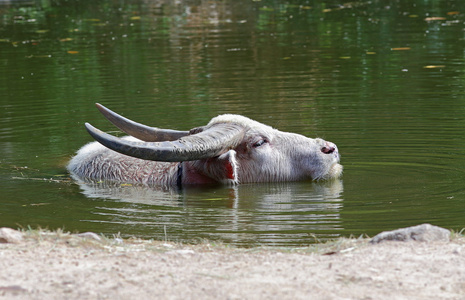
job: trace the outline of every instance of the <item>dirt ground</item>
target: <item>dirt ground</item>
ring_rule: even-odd
[[[326,299],[465,299],[465,238],[456,234],[449,242],[402,242],[388,241],[373,245],[366,239],[343,239],[302,248],[260,248],[244,249],[206,242],[199,245],[185,245],[177,243],[100,237],[94,234],[78,235],[60,232],[26,231],[16,240],[0,243],[0,299]]]

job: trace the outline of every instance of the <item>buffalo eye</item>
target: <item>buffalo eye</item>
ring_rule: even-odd
[[[252,146],[255,148],[259,147],[269,142],[267,141],[269,140],[263,139],[262,139],[258,141],[253,144]]]

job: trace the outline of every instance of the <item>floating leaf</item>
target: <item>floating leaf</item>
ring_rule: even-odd
[[[129,19],[133,20],[139,20],[142,18],[139,16],[134,16]]]
[[[447,19],[444,17],[426,17],[428,18],[423,19],[428,22],[430,21],[445,20]]]
[[[43,30],[37,30],[36,33],[42,34],[45,33],[46,33],[50,30],[45,29]]]
[[[65,42],[74,40],[71,38],[63,38],[58,41],[63,42]]]
[[[341,59],[351,59],[351,56],[341,56],[343,57],[338,57]]]
[[[79,52],[80,51],[75,51],[71,50],[66,52],[69,54],[78,54]]]
[[[32,55],[28,56],[25,57],[29,58],[50,58],[53,56],[51,55]]]
[[[446,13],[448,14],[446,15],[457,15],[461,13],[457,11],[451,11]]]
[[[411,48],[409,47],[394,47],[396,48],[391,48],[392,51],[402,51],[411,50]]]
[[[444,68],[446,66],[444,65],[426,65],[428,66],[424,66],[423,68],[428,69],[440,68]]]
[[[377,53],[372,51],[371,51],[367,51],[366,54],[371,55],[373,55]]]
[[[85,19],[85,21],[92,22],[99,22],[102,20],[98,19]]]

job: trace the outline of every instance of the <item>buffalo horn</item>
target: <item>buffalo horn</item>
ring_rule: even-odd
[[[96,102],[96,105],[100,112],[112,123],[117,127],[128,134],[141,140],[148,142],[173,141],[178,139],[184,136],[189,135],[189,131],[180,131],[151,127],[135,122],[120,115],[100,104]]]
[[[239,145],[243,138],[246,130],[241,125],[230,123],[220,123],[212,126],[199,133],[183,137],[175,141],[151,142],[137,142],[119,138],[103,132],[86,122],[86,127],[89,133],[99,142],[103,145],[117,152],[130,156],[146,160],[174,162],[198,160],[215,157],[220,155]]]

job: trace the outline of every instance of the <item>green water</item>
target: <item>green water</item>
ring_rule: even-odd
[[[0,1],[0,226],[62,228],[71,231],[85,231],[181,241],[194,241],[205,238],[241,245],[301,245],[334,237],[365,234],[372,235],[380,231],[427,222],[455,230],[465,227],[465,188],[463,172],[465,166],[465,1],[373,1],[344,3],[336,1],[182,1],[177,5],[161,1]],[[345,169],[342,180],[330,183],[310,183],[265,184],[186,190],[179,192],[127,186],[80,186],[69,178],[64,167],[74,152],[91,140],[82,125],[87,121],[106,131],[117,131],[95,110],[95,101],[137,121],[159,127],[185,130],[205,124],[214,116],[224,113],[239,113],[282,130],[326,139],[338,144]]]

